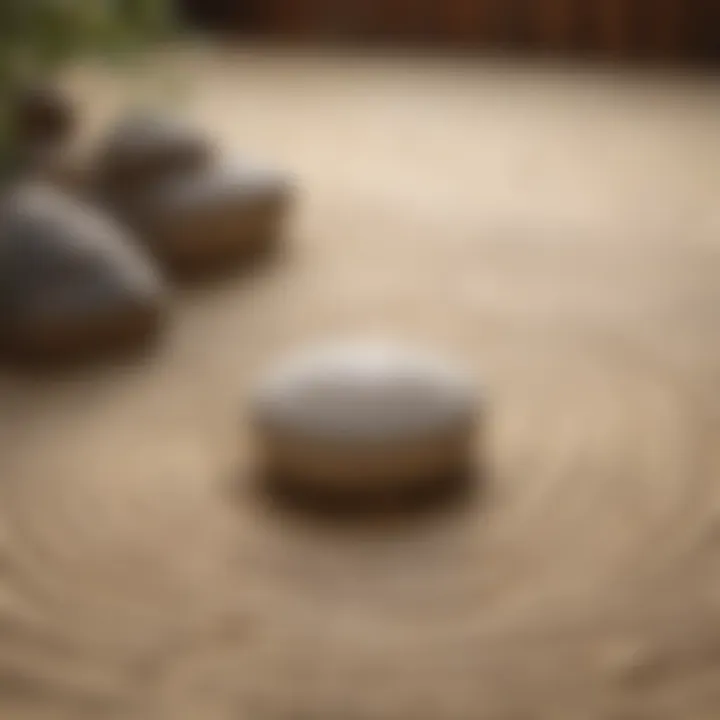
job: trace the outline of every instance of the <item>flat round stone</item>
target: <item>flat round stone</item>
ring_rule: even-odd
[[[234,259],[243,259],[273,246],[281,233],[291,200],[292,186],[288,177],[275,171],[238,164],[237,166],[213,169],[201,173],[182,175],[159,183],[134,197],[126,197],[124,206],[117,211],[138,233],[159,258],[170,266],[185,269],[200,268]]]
[[[71,199],[43,184],[34,183],[18,188],[5,198],[0,211],[0,337],[5,351],[42,358],[90,353],[103,348],[124,349],[154,334],[164,310],[165,286],[154,264],[118,226],[92,208]]]
[[[359,342],[316,349],[294,359],[270,375],[261,385],[255,398],[253,418],[265,474],[269,482],[290,491],[353,500],[408,494],[450,484],[468,468],[477,418],[475,398],[468,381],[457,370],[428,355],[390,344]]]

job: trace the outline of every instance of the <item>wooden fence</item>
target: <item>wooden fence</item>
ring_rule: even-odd
[[[688,59],[720,55],[720,0],[186,0],[187,4],[205,8],[205,12],[222,18],[223,25],[236,29],[302,38],[322,37],[433,43],[521,49],[546,53],[602,56],[620,58]]]

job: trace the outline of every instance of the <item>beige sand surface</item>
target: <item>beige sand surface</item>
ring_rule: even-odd
[[[717,719],[720,709],[720,90],[713,80],[632,76],[476,60],[314,54],[253,48],[227,55],[199,52],[173,60],[174,74],[196,88],[186,111],[231,152],[246,152],[296,170],[305,190],[288,254],[262,270],[221,284],[178,292],[175,325],[155,357],[141,365],[41,379],[0,374],[0,717],[16,720],[377,720],[546,720]],[[350,529],[314,526],[261,510],[246,490],[243,401],[255,375],[278,355],[316,337],[357,331],[392,332],[458,357],[493,400],[484,492],[463,512],[408,524]],[[77,92],[92,100],[97,123],[116,93],[113,84],[91,73],[77,79]]]

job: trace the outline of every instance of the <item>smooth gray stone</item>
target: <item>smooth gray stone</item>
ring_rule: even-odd
[[[112,344],[115,333],[130,344],[135,337],[149,333],[157,324],[163,308],[166,291],[164,283],[154,264],[119,226],[92,208],[73,200],[44,184],[32,183],[18,188],[5,197],[0,210],[0,336],[8,348],[20,352],[71,352],[73,345],[87,345],[89,350],[96,340]]]
[[[381,506],[391,497],[412,498],[463,487],[471,462],[478,411],[476,395],[460,372],[424,353],[386,343],[360,341],[313,349],[271,373],[258,389],[251,410],[261,467],[268,484],[295,497],[344,499],[361,507],[370,498],[382,498]]]
[[[311,349],[277,369],[262,384],[257,394],[255,407],[257,423],[281,434],[332,442],[372,445],[411,441],[449,433],[472,422],[475,414],[475,398],[466,379],[455,369],[424,353],[392,344],[374,341],[354,341]]]
[[[181,174],[192,174],[207,169],[213,161],[215,154],[212,144],[203,134],[173,118],[149,114],[137,114],[119,121],[109,132],[106,138],[101,142],[96,161],[96,179],[100,189],[109,192],[132,192],[138,189]]]

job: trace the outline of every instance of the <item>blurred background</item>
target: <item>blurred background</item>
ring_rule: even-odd
[[[711,61],[720,59],[720,5],[714,0],[444,0],[240,0],[180,0],[185,17],[193,23],[237,33],[284,38],[316,38],[373,41],[397,41],[430,44],[560,54],[568,56],[684,62]]]

